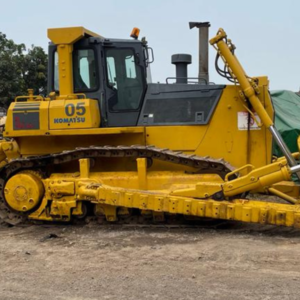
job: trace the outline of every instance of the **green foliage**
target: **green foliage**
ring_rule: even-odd
[[[27,52],[24,44],[17,44],[12,40],[7,39],[6,35],[0,32],[0,106],[8,107],[11,102],[16,96],[27,95],[27,89],[32,88],[35,95],[46,93],[47,73],[47,62],[48,58],[47,55],[41,47],[36,47],[32,45],[31,47]]]

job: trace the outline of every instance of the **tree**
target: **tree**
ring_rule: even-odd
[[[42,48],[33,46],[27,51],[24,44],[17,44],[12,40],[7,39],[6,35],[0,32],[0,106],[8,107],[11,102],[16,96],[27,95],[27,89],[32,88],[35,94],[45,94],[47,78],[47,55]]]
[[[47,55],[41,47],[36,47],[32,44],[32,48],[28,50],[28,52],[24,59],[24,69],[25,73],[23,75],[25,82],[25,87],[26,89],[30,88],[34,89],[34,94],[37,95],[41,94],[46,95],[47,77],[47,67],[48,59]]]
[[[11,100],[21,93],[24,89],[24,81],[22,77],[22,70],[24,58],[25,44],[16,45],[12,40],[8,40],[5,34],[0,33],[0,98],[1,104],[7,106]]]

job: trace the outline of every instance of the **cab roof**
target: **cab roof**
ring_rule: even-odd
[[[73,44],[79,40],[84,37],[96,37],[103,38],[102,36],[91,31],[83,27],[67,27],[65,28],[52,28],[48,29],[48,37],[53,43],[57,45],[60,44]]]

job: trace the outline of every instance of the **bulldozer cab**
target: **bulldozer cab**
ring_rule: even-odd
[[[94,37],[85,35],[73,44],[71,65],[72,67],[71,80],[74,94],[85,94],[87,98],[97,100],[99,104],[101,123],[100,127],[113,127],[136,126],[146,90],[146,75],[147,55],[145,54],[146,48],[141,41],[133,40],[105,39],[101,37]],[[49,71],[48,92],[54,91],[58,95],[62,95],[59,73],[61,69],[59,65],[59,56],[58,49],[59,45],[52,43],[49,46]]]

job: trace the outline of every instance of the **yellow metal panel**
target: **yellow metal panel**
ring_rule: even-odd
[[[55,44],[72,44],[74,43],[85,36],[100,37],[102,37],[101,36],[91,31],[86,29],[83,27],[69,27],[65,28],[52,28],[48,29],[48,38]]]
[[[227,206],[226,217],[225,219],[232,220],[234,217],[234,211],[235,207],[234,205],[230,205],[230,204]]]
[[[30,155],[39,155],[60,152],[66,150],[71,150],[77,147],[88,147],[92,145],[97,145],[101,146],[108,145],[134,145],[141,144],[144,139],[143,133],[123,134],[119,134],[117,138],[115,134],[81,135],[80,136],[76,135],[76,131],[74,128],[66,138],[66,129],[64,135],[53,136],[49,136],[46,134],[43,136],[36,136],[18,137],[16,138],[21,154],[25,156]],[[119,166],[114,164],[116,160],[112,159],[108,162],[107,160],[103,161],[103,164],[110,165],[110,171],[119,170],[127,170],[132,169],[132,165],[136,166],[135,161],[128,161],[128,160],[121,162],[118,159]],[[55,133],[55,130],[50,131]]]
[[[100,113],[97,100],[89,99],[76,99],[74,100],[56,100],[50,102],[49,113],[49,123],[50,129],[63,129],[86,128],[96,128],[100,126]]]
[[[224,90],[221,99],[209,124],[204,138],[199,137],[199,135],[193,135],[199,142],[195,151],[196,155],[204,156],[208,155],[217,158],[223,158],[234,166],[239,167],[249,163],[257,167],[262,166],[271,162],[271,151],[272,139],[270,134],[264,126],[258,130],[239,130],[238,125],[238,116],[239,112],[246,112],[242,102],[239,97],[237,86],[227,86]],[[268,112],[273,118],[273,111],[268,98]]]
[[[132,205],[133,195],[132,193],[126,193],[125,196],[124,200],[125,201],[121,202],[121,206],[122,205],[126,206],[123,204],[128,203],[130,205]]]
[[[209,199],[206,203],[205,216],[208,217],[213,217],[213,210],[212,206],[213,202],[210,200]]]
[[[243,207],[242,212],[242,221],[245,222],[251,222],[252,210],[250,207]]]
[[[195,216],[196,214],[197,216],[197,212],[198,208],[197,203],[193,202],[191,202],[191,208],[190,209],[191,215]]]
[[[216,202],[212,203],[212,217],[215,218],[220,218],[220,208],[221,204],[219,202]]]
[[[258,207],[254,207],[252,208],[251,217],[251,222],[258,223],[259,221],[259,209]]]
[[[148,200],[149,196],[147,195],[141,195],[140,198],[140,207],[138,207],[142,210],[143,210],[147,209],[148,205]]]
[[[73,85],[73,54],[72,56],[73,50],[73,45],[58,45],[57,49],[58,57],[58,63],[59,85],[59,89],[60,95],[70,95],[74,92]]]
[[[83,136],[88,135],[100,135],[98,136],[106,135],[129,134],[144,133],[144,127],[130,127],[126,128],[120,127],[116,127],[112,128],[97,128],[79,129],[81,130],[75,129],[68,129],[68,136],[75,135],[79,135]],[[65,129],[45,130],[38,130],[26,131],[22,130],[18,131],[13,131],[6,127],[6,131],[3,134],[7,137],[34,137],[39,136],[39,137],[47,135],[48,136],[62,136],[66,135]],[[47,115],[44,120],[47,121],[47,129],[48,127],[48,109],[47,111]],[[113,138],[116,139],[116,137]]]
[[[185,200],[183,203],[183,209],[181,210],[185,211],[186,216],[187,215],[191,214],[191,209],[192,201],[190,200]]]
[[[4,135],[9,136],[16,136],[20,135],[25,136],[29,135],[32,133],[37,132],[44,131],[48,130],[48,115],[49,101],[29,101],[27,102],[13,102],[11,103],[7,112],[7,118],[5,126],[5,130]],[[19,122],[16,118],[19,118]]]
[[[219,210],[219,215],[221,219],[226,219],[227,217],[227,206],[221,203],[219,204],[221,204]]]
[[[151,126],[146,128],[146,145],[154,145],[160,148],[168,148],[174,150],[178,150],[190,152],[194,152],[200,140],[204,137],[207,127],[205,126]]]
[[[84,178],[89,178],[90,170],[90,159],[80,159],[79,161],[80,169],[79,167],[80,171],[80,177],[86,179]]]
[[[162,197],[156,197],[155,195],[154,200],[154,202],[153,206],[156,211],[162,211],[163,209],[163,202],[161,198]]]
[[[259,218],[259,223],[264,224],[266,223],[268,219],[267,220],[268,213],[268,209],[266,208],[262,208],[260,209]]]
[[[291,211],[286,211],[286,221],[285,226],[293,226],[294,222],[294,213]]]
[[[284,211],[276,211],[278,212],[274,212],[276,213],[276,219],[275,217],[276,222],[276,225],[283,226],[286,222],[286,212]]]
[[[206,214],[206,206],[205,202],[198,202],[197,205],[197,215],[201,217],[204,217]]]
[[[40,107],[39,111],[40,115],[40,129],[41,131],[48,130],[49,128],[49,117],[48,113],[50,101],[41,101],[40,103]],[[28,130],[27,133],[28,135]]]
[[[139,189],[144,190],[148,189],[147,188],[147,159],[145,158],[138,158],[137,160],[138,178],[139,185]]]

